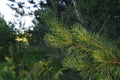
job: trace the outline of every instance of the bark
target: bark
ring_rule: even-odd
[[[81,15],[77,8],[76,0],[72,0],[72,3],[75,9],[76,16],[78,17],[78,20],[82,25],[83,21],[81,17]]]

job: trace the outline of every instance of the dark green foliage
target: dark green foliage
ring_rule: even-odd
[[[87,31],[82,27],[78,25],[74,25],[72,29],[71,30],[67,30],[67,29],[62,27],[62,25],[58,25],[61,23],[59,23],[54,20],[51,24],[50,22],[49,25],[51,25],[51,33],[46,34],[45,39],[45,40],[48,44],[49,45],[53,47],[59,48],[63,50],[63,54],[65,54],[65,58],[63,62],[63,66],[69,68],[74,69],[78,71],[79,71],[80,75],[82,79],[83,80],[89,79],[90,80],[96,79],[97,80],[103,79],[110,80],[119,80],[119,73],[115,70],[120,67],[119,65],[120,63],[118,56],[120,55],[119,52],[119,48],[118,50],[114,43],[107,41],[101,37],[97,34],[94,34]]]
[[[0,65],[1,72],[0,73],[0,79],[5,80],[120,80],[120,51],[119,47],[120,41],[119,34],[120,30],[119,26],[120,18],[119,11],[120,7],[119,4],[120,4],[119,0],[58,0],[46,0],[47,3],[40,2],[41,8],[34,13],[35,17],[33,30],[29,30],[23,33],[19,34],[16,32],[14,32],[12,27],[7,25],[3,19],[0,19],[0,52],[6,60],[6,64]],[[27,38],[28,42],[19,41],[15,41],[15,35],[20,38]],[[18,2],[18,6],[22,9],[24,8],[23,4]],[[30,3],[36,6],[34,0],[29,0]],[[83,22],[78,21],[80,17]],[[58,3],[65,3],[64,6]],[[73,4],[74,1],[77,4]],[[25,14],[19,14],[22,16]],[[7,55],[8,52],[11,55]],[[78,11],[78,13],[75,12]],[[15,2],[12,0],[11,1]]]
[[[52,2],[51,0],[47,0],[49,4],[50,4],[52,5],[48,5],[48,8],[49,6],[51,10],[52,9],[53,13],[57,15],[57,16],[56,17],[58,18],[59,22],[65,23],[66,27],[70,27],[71,26],[75,23],[79,23],[79,22],[76,17],[78,17],[75,15],[77,15],[75,11],[75,10],[79,10],[78,11],[83,22],[82,23],[83,27],[84,27],[91,31],[95,32],[99,32],[99,34],[111,40],[117,41],[119,38],[120,27],[118,26],[120,26],[119,21],[120,23],[120,5],[119,7],[120,3],[119,0],[79,0],[81,1],[77,0],[73,0],[74,1],[76,1],[76,9],[73,5],[72,0],[66,0],[64,1],[65,0],[60,0],[61,2],[65,2],[66,5],[63,7],[66,9],[62,9],[58,11],[59,7],[56,6],[56,5],[60,6],[58,5],[60,4],[56,4],[57,2],[56,0],[56,3]],[[54,6],[56,7],[55,8],[51,8],[52,7],[50,6]],[[55,3],[53,4],[51,3]],[[56,14],[60,14],[58,15]]]
[[[15,42],[16,35],[15,37],[15,32],[13,30],[13,26],[8,26],[4,20],[4,19],[0,17],[0,58],[1,60],[4,59],[5,56],[3,55],[11,53],[9,51],[9,47],[15,44],[16,40]]]
[[[120,27],[119,29],[120,24],[119,23],[120,19],[120,15],[119,12],[120,8],[119,4],[120,6],[119,0],[92,0],[88,1],[83,0],[79,1],[78,2],[78,8],[82,15],[83,19],[84,19],[86,28],[92,30],[93,32],[97,32],[102,33],[100,34],[108,38],[115,40],[117,40],[119,37]]]

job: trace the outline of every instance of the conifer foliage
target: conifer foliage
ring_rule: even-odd
[[[54,21],[49,23],[51,32],[46,34],[45,39],[48,45],[54,47],[59,48],[62,50],[63,50],[64,57],[65,57],[63,61],[63,65],[65,68],[69,68],[75,70],[79,72],[82,79],[83,80],[119,80],[120,78],[120,61],[119,57],[120,57],[119,49],[116,48],[114,43],[110,42],[99,36],[99,34],[95,33],[93,33],[89,32],[82,27],[82,26],[77,24],[75,25],[70,29],[65,28],[64,26],[57,22],[53,22],[58,20],[52,20]]]

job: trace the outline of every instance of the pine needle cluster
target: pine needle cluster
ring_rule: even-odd
[[[120,61],[119,57],[120,57],[119,51],[113,43],[106,40],[99,36],[99,34],[91,33],[86,30],[80,25],[75,25],[71,28],[73,29],[67,29],[63,26],[61,25],[57,22],[52,22],[50,29],[51,32],[47,34],[46,34],[45,38],[44,38],[48,45],[54,47],[62,49],[65,55],[64,61],[63,62],[63,66],[67,68],[75,69],[75,70],[79,71],[80,75],[82,78],[82,80],[119,80],[120,78]]]

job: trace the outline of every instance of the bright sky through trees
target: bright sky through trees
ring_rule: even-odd
[[[0,3],[0,12],[3,16],[4,14],[4,18],[6,21],[10,21],[14,18],[13,17],[14,12],[8,7],[10,6],[5,5],[9,2],[6,0],[1,0]]]
[[[14,11],[6,4],[13,4],[11,1],[7,0],[1,0],[0,3],[0,12],[1,14],[7,22],[7,23],[11,21],[12,22],[14,23],[15,22],[18,24],[20,19],[22,23],[23,23],[25,28],[27,28],[32,25],[33,25],[32,21],[34,18],[34,16],[33,15],[29,16],[24,16],[15,18],[17,17],[13,16],[15,15],[15,11]],[[31,10],[33,11],[37,10],[31,6],[33,5],[27,2],[29,1],[25,0],[15,0],[18,2],[25,2],[25,7],[31,7]],[[25,10],[26,15],[28,11],[29,13],[29,10],[25,9]],[[16,4],[13,5],[16,7],[18,7],[18,5]],[[20,25],[16,25],[16,28],[19,28],[19,26]],[[37,3],[37,0],[36,1]],[[24,24],[24,23],[25,23],[26,24]]]

